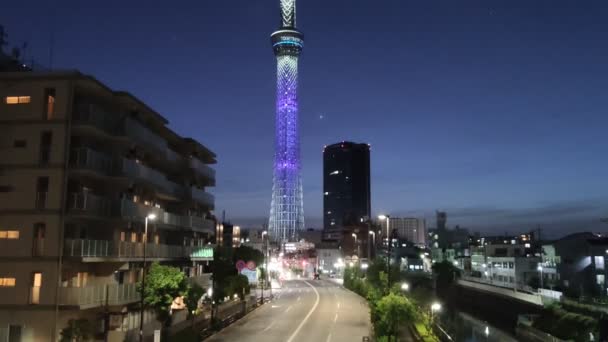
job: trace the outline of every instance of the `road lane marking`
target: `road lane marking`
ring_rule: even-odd
[[[285,313],[289,312],[292,307],[291,304],[285,311]]]
[[[327,338],[326,341],[326,342],[330,342],[331,340],[331,333],[330,333]]]
[[[340,309],[340,302],[337,303],[337,308]]]
[[[297,301],[300,301],[301,299],[300,295],[299,297],[298,295]]]
[[[271,308],[278,308],[281,306],[277,305],[272,305]]]
[[[312,308],[300,323],[299,325],[294,332],[286,342],[292,342],[309,318],[316,309],[319,303],[320,299],[319,293],[318,292],[315,287],[305,280],[304,282],[313,289],[316,295],[316,300]]]
[[[265,329],[264,328],[262,332],[265,332],[271,329],[272,327],[276,322],[277,321],[275,321],[271,322]]]
[[[337,312],[334,318],[334,323],[336,323],[338,318],[338,314]]]

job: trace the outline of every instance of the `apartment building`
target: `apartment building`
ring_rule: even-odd
[[[541,258],[536,256],[530,256],[525,253],[526,249],[525,245],[507,244],[496,244],[477,247],[473,247],[471,253],[471,274],[483,281],[489,282],[498,286],[523,289],[528,289],[528,285],[531,280],[540,278],[540,272],[538,268],[541,262]]]
[[[136,284],[142,277],[142,265],[156,261],[179,267],[194,281],[204,279],[208,262],[214,257],[209,243],[214,243],[215,223],[212,214],[215,199],[206,189],[215,185],[215,171],[208,165],[216,163],[215,154],[194,139],[182,137],[167,127],[168,121],[134,96],[126,92],[114,91],[91,76],[72,72],[1,72],[0,78],[0,341],[55,341],[70,318],[87,318],[94,328],[96,339],[121,340],[132,337],[139,327],[139,295]],[[146,321],[152,321],[154,316],[147,312]]]

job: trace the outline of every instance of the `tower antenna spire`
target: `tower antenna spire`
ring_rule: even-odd
[[[280,4],[282,19],[282,27],[287,28],[296,28],[296,0],[280,0]]]

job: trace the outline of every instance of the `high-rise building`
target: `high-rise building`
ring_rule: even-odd
[[[303,34],[296,29],[296,0],[280,0],[280,5],[282,20],[280,28],[271,35],[273,50],[277,60],[276,126],[275,131],[275,147],[272,195],[269,222],[269,237],[276,242],[296,241],[298,232],[304,229],[303,194],[301,174],[300,151],[298,125],[298,100],[297,95],[298,73],[298,59],[303,47]]]
[[[446,229],[447,219],[447,213],[445,212],[437,211],[436,214],[436,228],[439,230],[444,230]]]
[[[399,238],[404,239],[418,246],[422,247],[426,246],[426,239],[427,235],[426,222],[424,219],[414,218],[408,218],[390,217],[390,229],[397,232]],[[382,232],[386,231],[386,220],[381,220],[380,222]]]
[[[368,144],[359,144],[347,141],[326,146],[323,151],[323,204],[324,230],[339,230],[346,226],[351,226],[369,220],[371,213],[370,184],[370,148]]]
[[[130,93],[112,90],[94,78],[77,72],[0,72],[0,137],[3,147],[0,151],[0,305],[0,341],[57,341],[61,330],[67,327],[70,319],[88,319],[94,329],[95,339],[113,341],[137,338],[139,331],[139,294],[137,284],[142,278],[142,266],[157,261],[178,267],[194,281],[208,280],[208,263],[213,257],[213,250],[206,245],[214,239],[213,197],[206,189],[215,185],[215,171],[208,165],[216,162],[215,154],[195,140],[182,137],[167,127],[168,121]],[[153,311],[146,311],[144,333],[149,336],[155,317]]]

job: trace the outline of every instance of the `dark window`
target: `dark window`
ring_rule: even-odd
[[[46,206],[46,201],[48,193],[49,179],[49,177],[39,177],[37,181],[36,190],[37,194],[36,199],[36,208],[39,209],[44,209]]]
[[[47,88],[46,90],[45,88],[45,94],[44,98],[45,102],[44,104],[45,112],[45,120],[49,120],[53,119],[55,112],[55,89],[51,88]]]
[[[40,148],[40,164],[44,165],[49,163],[51,150],[52,138],[52,132],[50,131],[45,131],[41,133]]]
[[[27,144],[26,140],[15,140],[14,143],[14,148],[24,148],[28,145]]]
[[[44,242],[46,231],[46,227],[44,223],[36,223],[34,226],[33,247],[32,254],[34,256],[42,256],[44,251]]]
[[[22,342],[22,327],[19,325],[9,325],[8,340],[8,342]]]
[[[6,185],[0,185],[0,192],[12,192],[14,188],[12,186]]]

